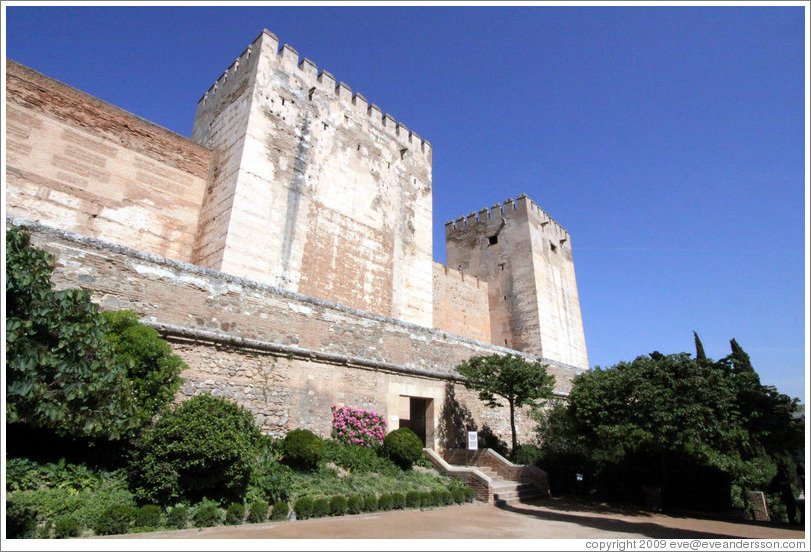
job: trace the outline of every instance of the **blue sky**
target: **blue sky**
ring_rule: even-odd
[[[183,135],[190,135],[197,101],[264,27],[433,144],[434,259],[445,261],[444,222],[525,192],[570,232],[590,364],[605,367],[657,350],[665,353],[694,352],[692,330],[698,331],[709,357],[725,357],[732,337],[749,353],[764,383],[805,401],[807,381],[806,128],[805,12],[802,6],[735,7],[608,6],[428,7],[6,7],[5,56]]]

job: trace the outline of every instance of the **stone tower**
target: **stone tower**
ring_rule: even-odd
[[[370,312],[430,327],[432,323],[432,242],[431,145],[334,78],[287,45],[280,48],[276,36],[265,29],[199,101],[191,139],[212,150],[212,161],[192,263]]]
[[[510,200],[446,223],[447,265],[488,282],[491,338],[492,343],[536,355],[578,368],[589,369],[569,234],[525,195],[520,195],[515,202]]]

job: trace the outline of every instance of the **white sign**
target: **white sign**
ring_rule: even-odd
[[[477,432],[472,431],[468,433],[468,445],[467,450],[478,450],[478,443]]]

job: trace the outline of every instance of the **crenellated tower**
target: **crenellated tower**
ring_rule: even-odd
[[[569,233],[524,194],[512,199],[446,223],[447,266],[487,281],[489,296],[491,343],[535,354],[550,360],[586,369],[588,365],[584,334]]]
[[[265,29],[199,101],[191,139],[212,150],[212,163],[192,262],[297,292],[430,327],[432,323],[432,242],[431,145],[345,85],[285,44],[280,50],[277,37]]]

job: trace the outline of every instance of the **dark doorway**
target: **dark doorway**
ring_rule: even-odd
[[[410,429],[419,437],[423,444],[423,446],[427,446],[428,428],[428,423],[431,418],[429,410],[433,399],[420,398],[418,397],[409,397],[401,396],[401,413],[399,423],[400,428],[405,427]],[[407,405],[407,413],[405,410]]]

